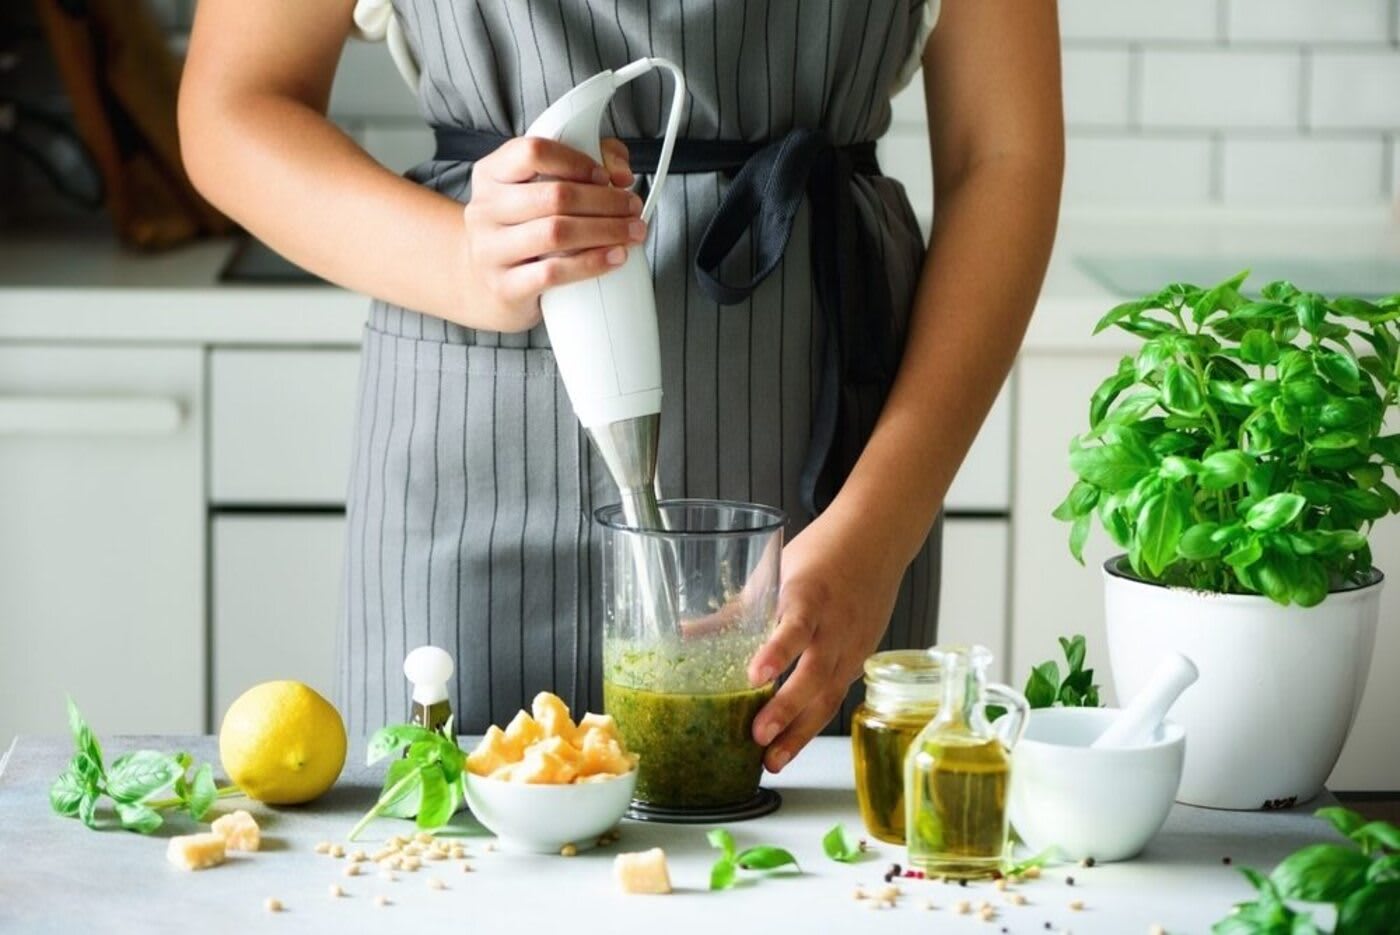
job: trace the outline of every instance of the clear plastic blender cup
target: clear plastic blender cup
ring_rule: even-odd
[[[711,818],[719,811],[752,808],[759,795],[763,750],[752,738],[752,719],[773,694],[774,685],[750,685],[748,663],[775,626],[785,514],[771,507],[727,501],[673,500],[659,504],[666,529],[640,529],[627,525],[619,506],[604,507],[594,514],[601,531],[604,613],[604,703],[630,750],[641,755],[634,811],[678,821],[696,810]],[[651,581],[667,581],[673,593],[674,620],[659,620],[647,590]]]

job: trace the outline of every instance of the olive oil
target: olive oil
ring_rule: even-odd
[[[909,793],[908,862],[923,871],[955,878],[974,878],[992,875],[1001,862],[1007,834],[1006,804],[1010,774],[1010,759],[999,739],[949,736],[927,740],[910,756],[906,779]]]
[[[994,876],[1003,858],[1007,835],[1007,803],[1011,764],[1009,752],[1024,728],[1029,706],[1023,697],[1005,685],[987,685],[985,673],[992,660],[990,652],[982,647],[935,649],[929,652],[940,668],[942,694],[938,714],[913,741],[905,763],[906,833],[909,863],[927,874],[959,879],[972,879]],[[987,722],[984,708],[989,696],[1009,710],[994,728]]]
[[[929,714],[900,717],[883,717],[863,707],[853,716],[851,730],[856,790],[862,819],[869,834],[886,843],[904,844],[906,823],[903,767],[910,745],[931,718]]]
[[[937,714],[940,692],[938,666],[926,650],[888,650],[871,655],[864,664],[865,700],[852,716],[851,730],[856,792],[863,822],[870,835],[889,844],[905,844],[905,822],[904,771],[907,751],[917,735]]]

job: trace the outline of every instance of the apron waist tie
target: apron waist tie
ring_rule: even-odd
[[[800,479],[801,504],[814,516],[829,504],[858,459],[891,386],[898,363],[893,305],[880,246],[859,215],[851,189],[856,174],[880,175],[874,140],[837,147],[822,130],[795,129],[773,142],[677,139],[670,173],[735,173],[700,241],[692,264],[700,289],[720,306],[745,302],[780,264],[804,196],[810,203],[810,246],[814,284],[822,310],[825,336],[820,379],[812,417],[811,436]],[[476,162],[510,139],[500,134],[468,128],[435,127],[437,161]],[[730,283],[720,278],[721,264],[750,230],[756,258],[753,275],[746,282]],[[654,174],[662,143],[658,138],[625,139],[634,173]]]

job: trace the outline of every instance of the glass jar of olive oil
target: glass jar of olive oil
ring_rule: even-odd
[[[878,653],[865,660],[865,701],[852,715],[851,730],[856,791],[863,822],[869,834],[886,843],[899,844],[905,843],[904,760],[912,740],[937,713],[940,696],[939,669],[932,657],[924,650],[895,650]]]
[[[993,657],[984,647],[933,649],[928,652],[940,669],[941,697],[937,716],[914,738],[905,762],[906,830],[909,864],[929,874],[964,879],[990,877],[999,869],[1007,839],[1007,800],[1011,769],[1010,750],[1020,738],[1030,709],[1024,697],[1005,685],[987,683],[986,671]],[[984,711],[989,698],[1006,707],[1008,712],[991,725]]]

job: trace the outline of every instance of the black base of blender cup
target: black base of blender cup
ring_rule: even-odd
[[[671,808],[652,805],[634,799],[625,814],[627,818],[638,821],[672,824],[711,824],[721,822],[751,820],[776,812],[783,800],[777,791],[761,786],[758,791],[751,799],[735,805],[706,808]]]

